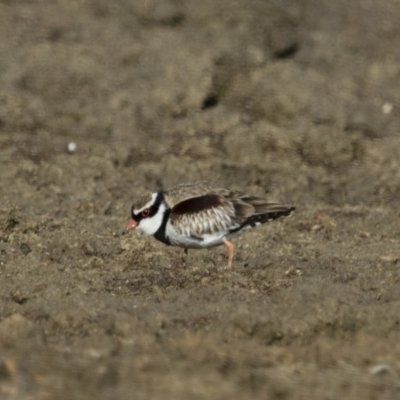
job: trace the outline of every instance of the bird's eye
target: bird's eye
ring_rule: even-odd
[[[141,212],[143,218],[145,218],[149,216],[150,214],[150,209],[148,208],[146,209]]]

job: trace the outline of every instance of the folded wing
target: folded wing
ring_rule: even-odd
[[[199,236],[206,234],[221,232],[228,230],[233,233],[247,226],[252,227],[283,217],[291,215],[295,208],[278,203],[268,201],[262,198],[251,196],[239,192],[224,190],[219,193],[209,193],[199,196],[189,198],[182,201],[177,204],[172,208],[170,216],[170,221],[181,234],[192,236]]]
[[[204,234],[208,234],[225,231],[235,224],[235,209],[232,203],[220,195],[214,193],[210,193],[204,195],[190,198],[180,202],[173,207],[171,211],[170,218],[171,223],[179,233],[196,237]]]

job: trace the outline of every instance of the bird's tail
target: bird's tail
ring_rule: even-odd
[[[295,208],[294,206],[287,206],[279,204],[276,204],[269,209],[265,212],[261,214],[256,215],[253,217],[259,217],[258,222],[263,223],[269,222],[283,217],[289,217],[294,212]]]

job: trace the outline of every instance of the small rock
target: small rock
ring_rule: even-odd
[[[16,290],[12,292],[11,293],[11,299],[15,302],[22,305],[26,303],[28,299],[28,297],[25,293],[20,290]]]
[[[388,365],[383,364],[381,365],[376,365],[372,367],[369,369],[369,373],[374,376],[374,375],[387,374],[387,373],[395,375],[395,372],[392,367]]]
[[[382,110],[383,114],[387,115],[391,113],[393,110],[393,104],[389,102],[385,102],[382,106]]]
[[[69,142],[67,146],[68,152],[73,153],[77,150],[77,144],[74,142]]]
[[[32,335],[33,332],[35,331],[34,324],[23,316],[19,314],[12,314],[12,315],[3,320],[0,324],[0,343],[8,345],[14,343],[20,339],[24,339]]]
[[[386,256],[382,256],[379,258],[383,261],[392,263],[397,264],[399,260],[399,257],[397,256],[388,255]]]
[[[47,284],[44,283],[36,285],[33,289],[34,292],[37,293],[43,291],[47,289]]]
[[[4,380],[6,380],[10,378],[14,375],[16,370],[15,361],[11,358],[0,358],[0,382]]]
[[[30,247],[27,243],[23,243],[20,245],[20,249],[25,256],[29,254],[32,251]]]

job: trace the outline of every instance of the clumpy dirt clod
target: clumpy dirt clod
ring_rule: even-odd
[[[400,49],[398,45],[400,10],[396,1],[327,1],[194,0],[82,1],[58,1],[2,2],[0,6],[0,282],[0,398],[9,400],[48,399],[345,399],[400,399],[400,312],[400,201]],[[237,246],[233,269],[226,271],[226,248],[190,252],[183,261],[183,250],[168,247],[137,232],[120,236],[128,220],[131,201],[143,192],[204,179],[297,206],[296,213],[289,219],[269,224],[234,240]]]

